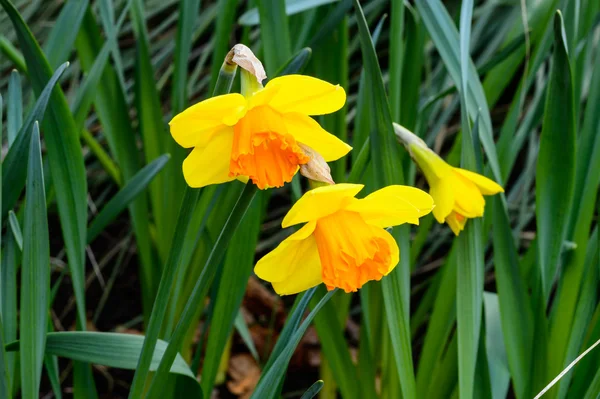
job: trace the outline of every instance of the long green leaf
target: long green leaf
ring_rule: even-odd
[[[121,87],[117,73],[111,64],[106,64],[103,70],[102,76],[98,85],[94,102],[94,108],[102,124],[109,147],[119,166],[125,182],[129,180],[137,173],[141,166],[136,141],[136,136],[130,123],[127,101]],[[146,196],[140,196],[132,202],[129,208],[133,228],[141,261],[140,274],[142,293],[142,309],[147,322],[149,315],[158,285],[157,277],[158,273],[149,231],[148,211],[148,202]],[[79,59],[83,70],[90,73],[105,43],[94,17],[88,7],[76,44]],[[116,35],[114,31],[108,38],[112,50]],[[119,26],[119,22],[116,27],[111,25],[112,30]],[[122,14],[119,21],[125,16]]]
[[[424,23],[446,67],[454,82],[461,82],[460,52],[459,37],[456,27],[446,9],[440,0],[417,0],[416,5]],[[466,94],[468,111],[471,118],[474,119],[480,114],[482,124],[479,130],[481,142],[486,152],[495,180],[501,184],[502,180],[493,137],[492,125],[485,95],[476,70],[473,64],[469,62],[468,69],[469,77],[467,83],[468,90]]]
[[[509,368],[515,391],[516,397],[520,399],[526,398],[531,382],[530,376],[531,370],[531,349],[533,342],[533,313],[531,307],[531,303],[523,277],[519,269],[519,261],[510,227],[505,203],[502,196],[492,198],[493,226],[493,243],[495,248],[500,249],[494,251],[494,262],[500,312]]]
[[[147,165],[131,178],[124,188],[115,195],[111,199],[98,214],[91,223],[88,229],[87,236],[87,242],[90,243],[102,232],[107,225],[115,219],[117,215],[121,212],[138,196],[144,191],[153,179],[163,168],[170,158],[169,154],[164,154]]]
[[[251,397],[255,399],[274,399],[279,393],[280,384],[283,380],[288,363],[292,356],[294,351],[311,322],[319,311],[329,300],[336,291],[336,289],[327,293],[312,310],[299,327],[298,327],[277,356],[271,366],[265,370]],[[304,297],[312,298],[315,288],[305,292]],[[303,311],[299,305],[295,312]]]
[[[46,340],[46,330],[48,314],[50,282],[50,272],[49,237],[46,210],[46,201],[42,168],[41,149],[38,123],[34,123],[29,152],[29,160],[27,170],[27,185],[26,190],[27,196],[24,215],[24,246],[21,279],[20,336],[22,344],[20,350],[21,378],[22,396],[26,399],[38,398]]]
[[[300,399],[311,399],[313,398],[320,392],[324,385],[324,381],[320,380],[312,384],[306,392],[302,395]]]
[[[219,283],[210,322],[210,332],[207,344],[201,379],[204,396],[209,398],[220,364],[221,358],[245,292],[249,277],[252,270],[260,226],[264,195],[260,195],[253,203],[246,216],[231,239],[230,248],[227,252],[221,273],[223,277],[219,279]]]
[[[61,64],[67,61],[71,52],[87,8],[89,4],[89,0],[70,1],[65,3],[44,45],[44,51],[47,57],[49,63],[52,69],[56,68]]]
[[[552,316],[553,325],[551,337],[551,345],[558,348],[565,347],[567,340],[573,341],[582,332],[575,330],[572,320],[580,303],[591,299],[582,296],[583,287],[589,280],[588,273],[585,264],[587,256],[586,248],[591,245],[589,232],[593,219],[598,187],[600,183],[600,169],[594,166],[600,162],[600,138],[598,134],[600,127],[600,114],[596,111],[600,105],[600,64],[596,61],[593,65],[593,73],[581,132],[577,144],[577,152],[573,207],[570,214],[566,238],[576,243],[577,248],[566,255],[555,312]],[[561,382],[561,393],[569,386]],[[563,366],[572,359],[564,358]],[[598,61],[598,53],[595,60]],[[570,357],[576,355],[572,353]]]
[[[573,91],[571,69],[561,13],[558,11],[555,16],[554,25],[554,48],[553,61],[548,84],[542,131],[536,173],[536,214],[539,263],[543,295],[547,298],[556,274],[560,253],[566,232],[566,226],[572,201],[574,184],[576,135]],[[565,354],[550,350],[550,360],[551,370],[558,372],[562,366],[560,358]]]
[[[135,75],[135,102],[138,115],[140,133],[143,139],[145,160],[148,163],[160,156],[167,140],[172,140],[166,131],[166,126],[162,117],[162,111],[158,89],[155,83],[155,74],[151,59],[150,44],[144,14],[144,3],[140,0],[133,0],[131,11],[136,42]],[[150,185],[150,195],[158,236],[157,245],[161,259],[165,259],[172,240],[174,225],[171,218],[176,216],[171,214],[177,207],[181,190],[173,192],[175,176],[169,176],[170,183],[166,181],[164,175],[159,174]],[[179,176],[181,185],[183,184],[183,175]]]
[[[288,24],[288,18],[286,14],[284,0],[257,0],[259,13],[262,17],[261,28],[261,37],[264,54],[266,70],[268,76],[276,71],[287,62],[291,55],[291,46],[289,29]]]
[[[20,130],[23,122],[22,101],[22,96],[21,79],[19,73],[15,70],[13,70],[10,75],[8,87],[8,94],[6,108],[7,106],[7,113],[6,117],[7,121],[7,138],[8,148],[10,149]]]
[[[199,195],[199,190],[186,187],[179,210],[179,214],[176,222],[173,239],[173,244],[170,249],[167,260],[164,266],[149,322],[146,332],[146,336],[134,377],[129,397],[137,399],[142,395],[148,374],[152,356],[169,303],[169,295],[183,256],[183,250],[194,209],[197,203]],[[225,65],[216,86],[214,95],[229,93],[236,72],[236,68],[231,69],[229,66]]]
[[[2,267],[0,267],[0,307],[3,331],[3,336],[5,343],[13,341],[17,339],[18,320],[17,316],[18,312],[17,291],[17,270],[20,263],[20,251],[17,246],[13,235],[9,233],[4,241],[4,245],[0,260]],[[6,353],[7,371],[11,379],[11,385],[16,384],[19,377],[16,372],[15,374],[17,357],[14,353]]]
[[[242,221],[258,190],[254,184],[249,183],[245,187],[223,227],[216,241],[201,273],[187,302],[180,319],[171,337],[167,349],[150,387],[148,397],[160,397],[160,391],[164,388],[166,372],[172,363],[177,352],[193,320],[196,310],[197,304],[204,298],[222,260],[232,237],[238,226]]]
[[[46,353],[57,356],[111,367],[135,370],[145,336],[131,334],[96,332],[68,331],[70,332],[56,332],[47,334]],[[194,375],[183,358],[178,354],[170,372],[180,374],[195,379]],[[156,370],[167,345],[166,341],[158,340],[155,348],[150,367],[152,371]],[[23,341],[17,341],[9,344],[7,348],[11,350],[22,350]]]
[[[10,226],[10,229],[16,241],[18,247],[22,252],[23,246],[23,238],[22,231],[19,224],[18,220],[14,212],[13,211],[9,211],[8,218],[8,222]]]
[[[459,391],[462,398],[473,398],[476,391],[476,369],[480,337],[483,299],[484,271],[483,246],[481,239],[482,224],[480,219],[469,220],[464,230],[457,239],[458,248],[457,255],[457,300],[456,304],[457,324],[459,380]],[[470,37],[473,8],[473,0],[466,0],[462,2],[460,18],[460,91],[462,139],[462,151],[461,164],[464,169],[480,172],[477,161],[475,139],[471,136],[476,134],[477,123],[472,133],[470,123],[467,98],[468,93],[469,68],[471,64],[470,53]]]
[[[285,3],[285,14],[289,16],[303,12],[314,8],[323,5],[338,1],[339,0],[287,0]],[[240,16],[238,20],[239,24],[248,26],[251,25],[258,25],[260,22],[259,9],[255,8],[252,8]]]
[[[377,187],[403,183],[403,173],[400,161],[398,143],[394,137],[392,122],[388,101],[384,90],[383,81],[375,50],[362,9],[358,0],[354,0],[354,8],[359,30],[359,34],[366,80],[366,85],[369,89],[371,104],[370,110],[372,121],[370,130],[371,156]],[[402,394],[405,399],[416,398],[416,392],[409,322],[410,248],[408,244],[408,230],[404,227],[394,229],[394,237],[399,244],[402,257],[399,264],[382,282],[385,309],[399,378],[401,382]]]
[[[87,186],[84,163],[79,141],[79,136],[62,90],[58,87],[52,91],[49,104],[49,117],[44,121],[45,140],[48,151],[49,161],[54,184],[65,245],[75,293],[80,328],[85,328],[84,263],[85,229],[87,218]],[[39,94],[43,93],[45,83],[52,77],[51,69],[38,44],[18,12],[8,0],[0,0],[0,2],[9,16],[17,33],[28,67],[28,74],[34,89]]]
[[[10,191],[5,189],[2,193],[2,217],[6,216],[9,210],[15,206],[23,188],[25,187],[26,169],[22,166],[27,163],[28,149],[30,143],[32,132],[34,122],[44,119],[44,114],[53,89],[60,77],[67,67],[69,63],[65,63],[59,68],[55,72],[39,96],[33,108],[20,128],[3,162],[2,178],[5,187],[10,187]]]

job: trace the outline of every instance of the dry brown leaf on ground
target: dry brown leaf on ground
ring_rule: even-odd
[[[235,355],[230,358],[228,372],[230,376],[231,380],[227,382],[227,387],[231,393],[238,395],[239,398],[244,399],[249,398],[254,390],[260,378],[261,371],[258,365],[252,356],[244,353]]]

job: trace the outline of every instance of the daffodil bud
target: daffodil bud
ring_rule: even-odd
[[[300,165],[300,173],[311,181],[329,184],[335,184],[331,176],[330,167],[322,156],[317,152],[308,146],[298,142],[299,146],[309,159],[307,163]]]
[[[405,147],[414,160],[413,149],[414,146],[428,149],[427,145],[423,140],[407,129],[397,123],[393,123],[394,132],[399,140]]]

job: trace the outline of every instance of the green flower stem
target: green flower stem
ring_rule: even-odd
[[[174,361],[180,346],[193,320],[196,310],[197,304],[205,297],[209,287],[213,280],[224,256],[232,237],[255,196],[258,189],[254,184],[248,183],[242,192],[235,206],[225,224],[211,252],[188,300],[173,334],[164,353],[149,390],[147,398],[160,397],[162,389],[166,386],[165,381],[160,381],[165,379]]]
[[[186,186],[175,229],[172,247],[170,251],[164,268],[148,325],[142,350],[132,383],[129,398],[134,399],[141,398],[149,372],[150,366],[162,324],[163,324],[169,303],[170,292],[178,269],[183,251],[184,240],[191,221],[193,212],[198,201],[200,190],[191,188]],[[213,96],[229,93],[238,66],[224,63],[221,69]]]

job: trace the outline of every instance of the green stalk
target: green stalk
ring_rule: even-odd
[[[172,246],[163,270],[157,294],[149,321],[143,346],[130,391],[129,398],[134,399],[141,398],[145,383],[148,377],[150,366],[160,331],[168,307],[170,293],[180,262],[187,231],[190,225],[191,218],[199,196],[200,190],[191,188],[186,186],[176,225],[172,242]],[[238,66],[224,62],[213,95],[226,94],[230,89]]]
[[[178,323],[166,349],[164,353],[149,390],[147,397],[160,397],[163,389],[166,385],[166,378],[178,352],[180,344],[194,319],[197,305],[206,295],[207,291],[219,268],[227,248],[232,237],[255,196],[258,189],[254,184],[248,183],[242,193],[225,224],[206,262],[202,272],[196,283],[183,311],[182,316]]]

